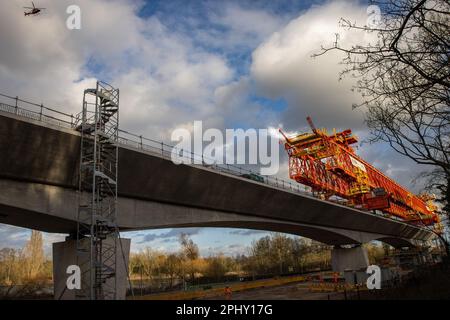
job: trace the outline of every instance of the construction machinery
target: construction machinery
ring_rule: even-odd
[[[433,197],[427,194],[415,195],[358,156],[352,146],[358,141],[350,129],[330,134],[324,129],[316,129],[310,117],[306,118],[313,132],[299,134],[289,138],[279,129],[285,140],[285,148],[289,156],[289,172],[290,178],[304,185],[311,187],[313,192],[323,199],[328,200],[335,199],[349,206],[372,211],[377,210],[388,216],[423,226],[439,225],[439,217],[437,213],[437,208],[433,203]]]

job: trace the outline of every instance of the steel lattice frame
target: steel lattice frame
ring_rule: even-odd
[[[411,193],[358,156],[350,145],[357,142],[350,129],[328,135],[324,129],[320,130],[315,128],[310,118],[307,119],[314,133],[305,133],[289,138],[282,133],[286,140],[285,147],[289,157],[289,172],[290,178],[298,182],[311,187],[313,191],[322,195],[326,199],[334,195],[347,200],[347,205],[370,209],[369,202],[378,198],[371,193],[376,189],[382,189],[386,192],[387,206],[380,209],[386,213],[411,222],[428,225],[439,223],[439,219],[435,206],[427,195],[417,196]]]
[[[119,90],[103,82],[97,82],[95,89],[84,90],[82,119],[78,129],[81,133],[81,146],[79,188],[79,202],[77,240],[77,260],[82,273],[81,282],[81,289],[77,293],[77,299],[116,299],[116,270],[119,235],[116,220],[118,161],[119,94]]]

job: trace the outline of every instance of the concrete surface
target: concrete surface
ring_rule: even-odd
[[[334,247],[331,252],[332,270],[338,272],[343,272],[346,270],[365,270],[369,265],[369,261],[367,251],[367,249],[361,246],[357,246],[352,248],[346,248]]]
[[[66,241],[53,244],[53,270],[54,298],[57,300],[76,300],[76,294],[78,290],[68,290],[66,287],[66,282],[69,275],[66,272],[68,265],[78,265],[81,270],[82,277],[89,277],[90,273],[88,271],[89,264],[88,261],[88,255],[84,258],[77,258],[76,240],[68,239]],[[126,296],[126,291],[129,286],[128,282],[127,273],[131,240],[122,238],[120,246],[119,239],[116,239],[117,243],[116,266],[116,276],[106,280],[106,287],[111,287],[116,289],[116,296],[117,300],[124,300]],[[106,243],[113,244],[114,239],[105,239]],[[113,283],[117,281],[115,285]],[[87,237],[85,240],[88,241]]]

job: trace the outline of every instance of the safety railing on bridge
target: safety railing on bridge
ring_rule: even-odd
[[[245,177],[257,182],[263,183],[275,187],[311,196],[314,194],[307,192],[307,187],[276,177],[260,175],[257,171],[232,164],[225,164],[216,163],[211,159],[198,154],[169,145],[163,142],[151,139],[122,130],[119,130],[119,144],[152,153],[156,155],[161,156],[167,159],[172,159],[173,153],[178,154],[179,159],[196,166],[196,165],[208,168],[217,171],[230,174],[236,176]],[[258,179],[252,179],[252,177],[256,177]]]
[[[26,118],[44,122],[52,124],[63,127],[72,128],[76,120],[74,115],[66,113],[50,108],[46,107],[42,104],[38,104],[24,100],[23,100],[18,97],[13,97],[0,93],[0,97],[12,100],[11,104],[0,102],[0,111],[2,111],[18,115]],[[26,107],[25,109],[24,104]]]
[[[168,159],[172,159],[172,153],[177,152],[180,158],[187,160],[195,166],[199,166],[240,177],[244,177],[254,181],[285,190],[321,199],[320,195],[310,191],[309,187],[273,176],[266,176],[260,175],[257,171],[232,164],[222,164],[214,163],[202,155],[199,155],[187,150],[178,149],[171,145],[123,130],[119,129],[119,144],[128,147],[157,155]],[[9,113],[26,118],[58,126],[68,128],[75,129],[80,121],[80,114],[70,114],[59,111],[53,108],[48,108],[42,104],[38,104],[0,93],[0,97],[4,99],[9,99],[9,103],[0,102],[0,111]],[[345,204],[344,200],[334,199],[328,199],[327,201],[340,204]]]

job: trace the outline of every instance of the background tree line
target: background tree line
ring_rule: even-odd
[[[37,231],[32,231],[30,239],[22,249],[4,248],[0,249],[0,297],[23,296],[31,295],[44,287],[51,287],[52,277],[52,262],[50,258],[45,256],[43,242],[42,233]]]
[[[300,274],[315,271],[331,269],[331,247],[308,239],[297,237],[290,237],[284,234],[274,233],[252,242],[245,253],[232,256],[227,256],[222,253],[206,257],[200,257],[198,246],[186,235],[181,235],[179,240],[180,250],[176,252],[168,253],[151,249],[147,247],[139,252],[130,254],[130,278],[135,281],[142,279],[146,280],[146,287],[150,284],[164,283],[161,289],[180,288],[185,284],[190,285],[195,285],[222,282],[226,281],[251,280],[268,277],[292,274]],[[387,248],[375,245],[367,245],[371,263],[380,262],[387,252]]]
[[[220,252],[207,257],[201,257],[197,244],[186,234],[181,234],[179,238],[179,250],[175,252],[165,252],[152,249],[148,247],[138,252],[131,253],[129,266],[130,276],[134,288],[139,288],[139,280],[144,279],[147,287],[157,288],[159,283],[164,282],[162,290],[179,288],[185,285],[199,285],[230,281],[249,280],[291,274],[297,274],[314,271],[331,269],[331,247],[314,241],[298,237],[291,237],[284,234],[274,233],[252,242],[245,253],[232,256],[227,256]],[[44,288],[51,289],[52,281],[52,262],[50,258],[45,256],[42,232],[32,231],[30,239],[22,249],[0,248],[0,297],[7,297],[32,295]],[[381,259],[387,249],[377,246],[369,245],[369,259],[374,262]]]
[[[22,249],[18,249],[6,248],[0,249],[0,285],[22,285],[38,279],[51,279],[52,269],[52,261],[44,255],[42,233],[37,231],[32,231],[30,239]]]

